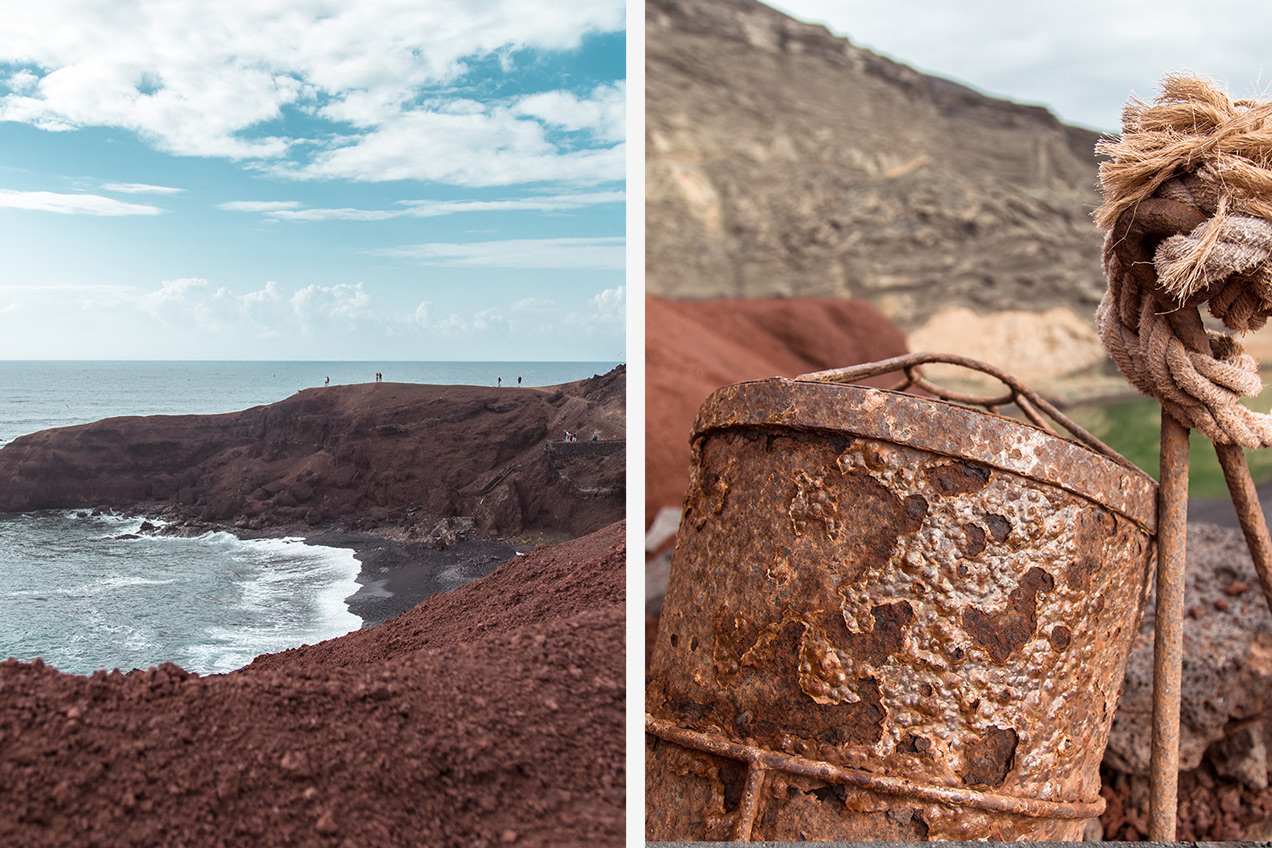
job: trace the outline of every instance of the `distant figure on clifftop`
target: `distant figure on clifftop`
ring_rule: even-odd
[[[497,387],[501,387],[502,382],[501,377],[497,377]]]
[[[517,380],[517,385],[520,387],[522,383],[522,377],[518,375]]]
[[[377,371],[375,374],[375,382],[381,382],[382,378],[382,373]]]
[[[330,381],[330,379],[328,375],[324,380],[324,385],[329,385]]]

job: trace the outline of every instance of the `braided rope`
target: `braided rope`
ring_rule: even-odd
[[[1133,100],[1125,109],[1123,137],[1101,143],[1096,151],[1115,157],[1100,168],[1105,203],[1097,213],[1097,222],[1108,231],[1102,256],[1109,285],[1096,315],[1101,339],[1120,370],[1143,393],[1158,399],[1176,420],[1219,443],[1254,448],[1272,446],[1272,415],[1253,412],[1239,401],[1262,391],[1257,363],[1231,335],[1203,331],[1194,307],[1202,304],[1231,331],[1242,333],[1262,328],[1272,311],[1272,105],[1231,100],[1206,80],[1172,75],[1163,84],[1163,95],[1151,106]],[[1137,216],[1146,201],[1172,201],[1205,219],[1184,233],[1137,229]]]

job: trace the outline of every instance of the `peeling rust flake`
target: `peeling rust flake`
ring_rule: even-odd
[[[1037,595],[1041,592],[1050,592],[1054,587],[1054,580],[1048,572],[1035,567],[1028,570],[1018,586],[1010,593],[1006,608],[1000,613],[987,613],[971,606],[963,612],[963,626],[975,645],[985,650],[995,662],[1004,663],[1013,652],[1024,646],[1034,634],[1037,622],[1036,603]]]
[[[972,493],[982,490],[988,483],[991,476],[991,469],[982,463],[970,461],[956,461],[929,466],[924,470],[929,482],[938,493],[945,497]]]
[[[964,784],[968,786],[983,786],[994,788],[1002,786],[1014,765],[1014,756],[1018,742],[1018,736],[1014,728],[1000,728],[992,724],[983,737],[968,746],[965,763],[960,774]]]

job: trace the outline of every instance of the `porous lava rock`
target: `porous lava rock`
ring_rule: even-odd
[[[1188,524],[1180,738],[1180,776],[1178,838],[1187,841],[1265,840],[1272,836],[1272,792],[1269,788],[1268,742],[1272,736],[1272,619],[1242,534],[1235,528],[1203,523]],[[1104,793],[1110,804],[1103,818],[1106,839],[1137,840],[1147,835],[1151,743],[1154,597],[1150,597],[1128,664],[1125,683],[1103,763]]]
[[[167,663],[143,672],[67,676],[41,663],[0,662],[0,844],[20,846],[338,846],[621,845],[624,837],[624,524],[620,521],[584,537],[514,558],[488,577],[431,599],[386,625],[258,661],[231,674],[199,677]]]
[[[601,376],[542,389],[380,383],[310,388],[279,402],[229,414],[114,418],[22,436],[0,450],[0,512],[102,506],[257,531],[339,525],[354,529],[399,526],[425,537],[443,518],[470,517],[478,534],[538,533],[556,539],[578,536],[622,518],[625,499],[625,366]],[[580,442],[562,443],[564,430],[586,434]]]

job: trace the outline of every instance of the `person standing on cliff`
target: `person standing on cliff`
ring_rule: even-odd
[[[518,375],[517,380],[517,384],[519,388],[522,384],[522,377]]]
[[[501,376],[497,376],[497,387],[501,387],[502,383],[502,381]]]

